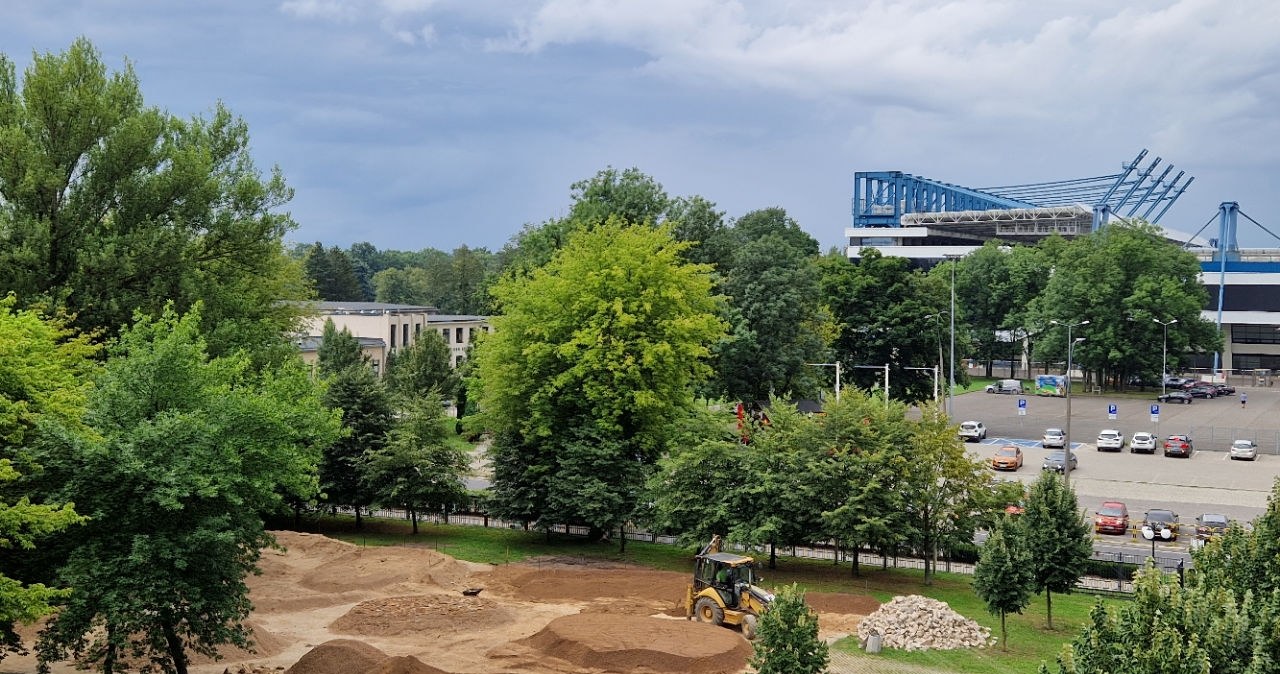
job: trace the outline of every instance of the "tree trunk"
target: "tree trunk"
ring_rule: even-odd
[[[839,562],[840,554],[840,548],[838,540],[833,540],[833,566],[838,566]]]
[[[626,550],[626,544],[627,540],[625,528],[625,524],[619,524],[620,547],[619,552],[624,554]]]
[[[107,644],[104,654],[102,668],[103,674],[114,674],[117,650],[114,639],[114,628],[108,625],[106,629],[107,635]]]
[[[1053,628],[1052,616],[1051,597],[1051,593],[1047,588],[1045,591],[1046,598],[1047,620],[1048,629],[1052,630]]]
[[[355,506],[355,515],[356,529],[357,531],[362,530],[363,523],[362,518],[362,508],[359,506]]]
[[[1006,615],[1005,610],[1000,612],[1001,623],[1002,645],[1002,650],[1006,652],[1008,651],[1007,644]]]
[[[412,533],[415,537],[419,533],[418,520],[416,508],[410,506],[408,509],[411,521],[412,527]]]
[[[769,567],[772,571],[777,568],[776,561],[777,556],[776,553],[776,545],[772,540],[769,545],[770,545],[770,556]]]
[[[294,526],[295,530],[301,530],[301,504],[295,503],[293,508],[294,514]]]
[[[175,627],[170,620],[165,620],[162,625],[162,630],[167,646],[168,651],[174,667],[175,674],[187,674],[187,661],[182,641],[177,634]]]

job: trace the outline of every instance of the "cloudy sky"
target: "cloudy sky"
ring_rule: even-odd
[[[148,102],[180,115],[206,114],[217,99],[248,121],[259,166],[279,165],[298,194],[289,208],[299,225],[292,240],[341,245],[366,240],[382,248],[502,247],[522,226],[565,214],[573,184],[607,166],[640,168],[673,195],[702,195],[732,218],[762,207],[781,206],[826,247],[843,243],[854,170],[899,170],[972,187],[1112,174],[1144,147],[1197,178],[1162,224],[1194,233],[1228,200],[1280,235],[1280,38],[1280,3],[1273,0],[1075,0],[1067,3],[1014,0],[774,0],[6,0],[0,20],[0,48],[23,70],[34,52],[61,52],[79,35],[90,37],[112,68],[133,62]],[[1244,222],[1242,244],[1280,248],[1280,241]]]

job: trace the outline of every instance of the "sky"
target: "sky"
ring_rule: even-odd
[[[0,12],[0,48],[23,72],[34,53],[63,52],[78,35],[90,38],[112,70],[133,64],[147,103],[181,116],[208,115],[219,100],[248,123],[255,160],[264,173],[277,165],[297,194],[287,208],[299,226],[288,239],[342,246],[365,240],[382,249],[500,248],[525,226],[564,216],[571,203],[571,185],[607,167],[637,168],[660,183],[671,197],[701,195],[731,218],[779,205],[826,248],[846,243],[854,171],[898,170],[970,187],[1110,175],[1145,148],[1196,179],[1161,224],[1194,234],[1229,200],[1273,233],[1280,234],[1280,38],[1280,3],[1273,0],[1088,0],[1029,2],[1025,0],[501,0],[6,0]],[[1240,244],[1280,248],[1280,240],[1241,219]]]

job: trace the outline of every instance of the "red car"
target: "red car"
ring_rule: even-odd
[[[1190,437],[1185,435],[1171,435],[1165,442],[1163,448],[1164,457],[1175,457],[1190,458],[1193,451],[1192,441]]]
[[[1094,523],[1095,533],[1120,534],[1127,533],[1129,526],[1129,516],[1126,505],[1122,502],[1114,501],[1108,501],[1103,503],[1097,511]]]

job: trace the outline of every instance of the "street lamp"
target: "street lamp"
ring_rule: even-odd
[[[840,402],[841,388],[841,379],[842,365],[838,359],[835,363],[806,363],[807,365],[814,366],[833,366],[835,369],[835,393],[836,403]]]
[[[1167,367],[1167,338],[1168,326],[1179,321],[1175,318],[1167,322],[1153,318],[1153,321],[1163,326],[1164,335],[1162,349],[1162,387],[1161,394],[1162,399],[1166,393]]]
[[[950,353],[949,376],[949,386],[947,398],[947,414],[949,419],[953,414],[953,403],[955,384],[955,303],[956,299],[955,290],[955,277],[956,261],[963,256],[956,254],[949,254],[945,257],[951,261],[950,308]]]
[[[1071,339],[1072,328],[1087,325],[1091,322],[1087,320],[1074,323],[1051,320],[1050,323],[1054,325],[1064,325],[1067,329],[1068,354],[1066,374],[1067,391],[1066,396],[1066,416],[1064,446],[1064,484],[1069,485],[1069,476],[1071,468],[1070,460],[1072,455],[1071,444],[1071,407],[1072,393],[1071,376],[1073,349],[1076,342],[1085,340],[1082,338]]]
[[[935,323],[935,335],[937,339],[938,349],[938,371],[940,372],[944,366],[944,362],[942,345],[939,320],[943,314],[951,314],[945,310],[937,313],[924,315],[926,319],[933,318]],[[940,387],[936,384],[937,377],[935,377],[935,403],[940,391]]]

